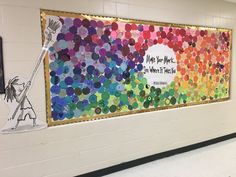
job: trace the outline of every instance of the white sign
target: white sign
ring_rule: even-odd
[[[175,76],[177,72],[177,63],[175,54],[173,50],[167,46],[162,44],[158,44],[151,47],[147,50],[145,55],[143,64],[144,68],[144,77],[148,79],[147,80],[148,84],[157,88],[157,87],[161,88],[164,87],[168,85],[173,81]]]

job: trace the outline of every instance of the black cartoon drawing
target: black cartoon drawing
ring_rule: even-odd
[[[2,39],[0,36],[0,94],[3,94],[5,92],[5,88],[3,87],[5,87],[4,78],[4,72],[3,67],[4,69],[3,64],[3,56],[2,43]]]
[[[59,19],[54,19],[50,16],[47,20],[45,34],[45,41],[40,54],[38,58],[37,62],[28,81],[22,82],[20,77],[16,76],[10,79],[5,89],[5,95],[4,100],[9,104],[11,115],[6,124],[1,130],[1,133],[12,133],[29,131],[34,130],[38,130],[47,127],[47,124],[44,122],[39,120],[35,111],[30,101],[27,96],[29,90],[31,86],[35,76],[48,50],[48,49],[55,39],[58,32],[62,25]]]
[[[23,93],[30,87],[31,83],[30,80],[25,86],[25,83],[19,83],[18,84],[19,80],[18,76],[17,76],[10,80],[9,80],[8,84],[5,89],[5,95],[4,99],[8,102],[11,101],[11,102],[15,99],[18,104],[20,105],[18,111],[20,112],[17,118],[17,120],[16,125],[12,128],[16,129],[21,121],[25,121],[26,119],[27,118],[32,119],[32,126],[36,126],[36,119],[37,117],[33,107],[27,96],[24,96]],[[13,119],[17,117],[13,116],[9,119]]]

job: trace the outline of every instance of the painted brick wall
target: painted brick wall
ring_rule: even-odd
[[[140,114],[102,120],[55,127],[35,132],[10,135],[0,135],[0,177],[68,177],[84,173],[139,158],[145,156],[191,144],[227,134],[236,132],[236,120],[235,116],[236,98],[236,69],[233,51],[232,92],[230,101],[219,103]],[[6,80],[17,74],[25,77],[29,76],[41,48],[41,38],[39,9],[42,8],[95,14],[140,19],[221,27],[236,29],[236,4],[229,3],[222,0],[200,0],[196,1],[180,0],[110,0],[8,0],[0,0],[0,33],[4,41],[4,53]],[[46,120],[43,67],[41,66],[29,95],[40,119]],[[4,125],[8,115],[8,107],[2,102],[4,96],[0,96],[0,128]],[[236,41],[234,33],[233,45]],[[235,44],[232,50],[236,50]]]

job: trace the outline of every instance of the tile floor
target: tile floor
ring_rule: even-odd
[[[236,138],[229,140],[202,148],[185,153],[166,158],[125,170],[108,175],[105,177],[236,177]]]

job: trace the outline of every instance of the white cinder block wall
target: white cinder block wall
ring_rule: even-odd
[[[154,112],[133,115],[103,120],[49,128],[44,130],[28,133],[9,135],[0,135],[0,177],[68,177],[81,174],[110,166],[142,157],[199,142],[231,133],[236,131],[236,76],[235,54],[236,48],[235,42],[236,16],[236,5],[222,0],[199,0],[195,1],[181,0],[67,0],[0,0],[0,34],[3,38],[4,46],[4,59],[6,80],[16,75],[28,77],[39,53],[41,48],[40,8],[113,16],[169,22],[202,25],[218,27],[225,27],[234,29],[233,36],[232,92],[230,101],[218,103]],[[29,95],[38,115],[42,120],[46,120],[45,107],[45,100],[43,66],[41,67]],[[8,116],[8,107],[3,103],[1,95],[0,106],[0,128],[4,125]]]

